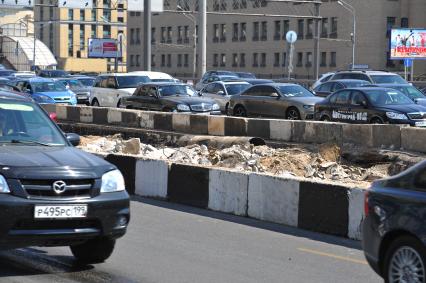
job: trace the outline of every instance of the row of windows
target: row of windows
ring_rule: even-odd
[[[249,7],[256,8],[267,7],[268,4],[267,0],[232,0],[232,9],[235,10],[242,9],[246,9]],[[189,11],[193,9],[197,12],[199,7],[198,5],[198,1],[188,0],[177,0],[176,3],[177,6],[181,7],[182,10]],[[212,7],[213,11],[226,11],[228,8],[228,4],[231,4],[229,0],[213,0],[212,2],[208,1],[208,4],[212,3]],[[163,5],[166,10],[171,8],[170,0],[165,0]]]

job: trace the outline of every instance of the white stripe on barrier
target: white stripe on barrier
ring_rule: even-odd
[[[365,190],[354,188],[348,191],[348,198],[349,202],[348,213],[348,237],[352,239],[361,240],[362,234],[362,222],[365,216],[364,213],[364,198]]]
[[[167,197],[168,175],[168,165],[165,161],[157,160],[137,160],[136,164],[135,181],[135,194],[141,196],[148,197],[165,198]]]
[[[107,119],[108,123],[121,123],[122,121],[122,113],[121,109],[119,109],[109,108],[107,114]]]

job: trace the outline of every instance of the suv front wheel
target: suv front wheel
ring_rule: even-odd
[[[101,263],[108,259],[112,253],[114,249],[115,244],[115,240],[107,238],[97,238],[88,241],[82,244],[70,246],[71,251],[74,256],[78,262],[86,264],[90,264]]]

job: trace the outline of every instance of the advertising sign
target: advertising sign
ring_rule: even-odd
[[[404,59],[408,58],[417,59],[426,59],[426,29],[392,29],[391,32],[390,55],[390,59]]]
[[[105,39],[91,38],[93,39],[89,39],[89,42],[88,47],[89,45],[88,56],[90,58],[121,58],[122,55],[117,45],[117,40],[113,39]]]

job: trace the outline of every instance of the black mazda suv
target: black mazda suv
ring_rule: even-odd
[[[72,252],[78,261],[86,263],[96,263],[103,262],[112,254],[116,239],[124,235],[130,218],[129,197],[126,191],[123,176],[115,166],[95,156],[73,147],[80,142],[79,136],[74,134],[63,134],[59,127],[51,121],[47,113],[29,98],[0,91],[0,212],[0,249],[9,249],[30,246],[70,246]]]

